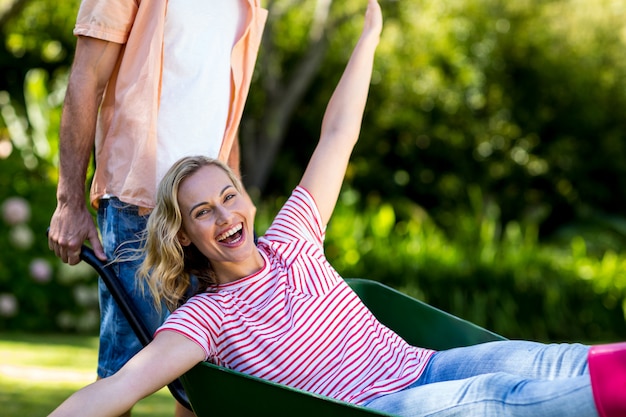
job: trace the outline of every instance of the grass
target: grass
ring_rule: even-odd
[[[73,392],[94,381],[97,362],[98,337],[57,335],[11,334],[0,334],[0,408],[3,417],[37,417],[46,416]],[[141,401],[133,408],[133,417],[149,416],[156,417],[173,416],[174,400],[165,388]]]

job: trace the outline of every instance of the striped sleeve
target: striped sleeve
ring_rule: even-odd
[[[209,295],[205,293],[193,297],[182,306],[170,314],[163,325],[155,332],[155,336],[162,331],[174,331],[188,338],[200,346],[205,352],[205,360],[215,356],[217,342],[221,325],[221,318],[223,315],[220,311],[218,304],[212,300]]]
[[[276,217],[264,236],[270,240],[284,243],[299,240],[304,240],[310,242],[322,249],[325,236],[325,228],[322,224],[321,217],[316,203],[311,195],[305,188],[299,186],[295,188],[290,197]]]

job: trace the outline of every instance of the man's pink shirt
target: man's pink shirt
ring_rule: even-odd
[[[96,157],[97,163],[91,190],[91,202],[95,208],[103,195],[114,195],[125,202],[149,209],[153,207],[157,188],[156,167],[157,121],[163,63],[162,56],[165,19],[167,0],[82,0],[74,31],[74,35],[91,37],[125,45],[124,49],[105,92],[96,135]],[[248,92],[268,11],[261,8],[259,0],[247,0],[247,27],[233,48],[231,60],[232,88],[230,108],[223,141],[218,158],[226,161],[236,137]]]

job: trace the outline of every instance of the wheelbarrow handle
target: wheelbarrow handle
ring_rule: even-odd
[[[142,320],[135,307],[129,300],[119,278],[114,272],[109,264],[107,264],[98,258],[90,247],[82,244],[80,259],[90,265],[99,275],[109,290],[115,301],[123,313],[140,342],[144,347],[150,343],[152,339],[152,335]],[[187,409],[192,410],[181,382],[177,379],[168,385],[168,388],[173,397]]]
[[[119,278],[112,269],[110,265],[99,259],[95,254],[93,249],[83,244],[81,248],[80,259],[90,265],[98,274],[106,285],[118,306],[121,310],[139,341],[144,347],[150,343],[152,339],[152,335],[142,320],[135,307],[129,300]],[[168,384],[168,389],[174,398],[187,409],[192,410],[192,408],[179,378]],[[46,235],[50,232],[48,228]]]
[[[109,265],[105,263],[98,258],[90,247],[83,245],[81,249],[80,259],[90,265],[99,275],[111,293],[115,301],[124,314],[132,329],[138,338],[143,347],[149,344],[152,339],[150,332],[141,319],[134,305],[129,300],[119,278],[114,272]]]

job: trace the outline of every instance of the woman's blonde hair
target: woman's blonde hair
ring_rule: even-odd
[[[171,167],[159,184],[155,207],[148,219],[143,249],[145,257],[138,271],[138,276],[147,281],[149,290],[154,298],[158,309],[164,301],[169,310],[173,310],[180,306],[192,295],[205,290],[209,286],[215,284],[215,278],[208,259],[197,248],[193,243],[188,246],[180,245],[178,234],[182,227],[182,217],[178,199],[179,187],[183,181],[205,166],[214,165],[224,170],[237,190],[241,192],[243,188],[239,179],[227,165],[218,160],[202,156],[183,157]]]

